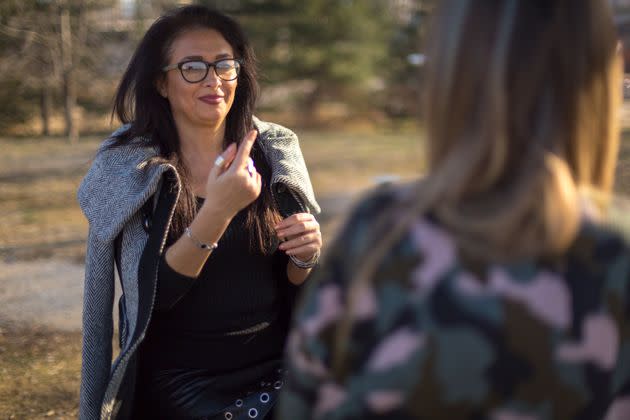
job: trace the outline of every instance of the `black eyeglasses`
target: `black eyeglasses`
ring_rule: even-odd
[[[236,79],[240,73],[241,64],[238,59],[222,59],[212,62],[208,62],[201,60],[189,60],[167,66],[161,69],[165,72],[178,68],[184,80],[190,83],[198,83],[206,78],[211,67],[213,68],[216,75],[221,79],[225,81],[231,81]]]

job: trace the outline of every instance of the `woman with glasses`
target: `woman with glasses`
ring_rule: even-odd
[[[282,126],[257,120],[253,115],[258,89],[253,51],[240,26],[227,16],[200,6],[187,6],[164,15],[151,26],[140,43],[122,79],[115,100],[114,113],[125,125],[104,142],[79,189],[79,202],[90,224],[87,250],[84,301],[83,348],[80,418],[196,418],[215,419],[268,418],[283,383],[282,354],[293,297],[318,259],[322,242],[319,226],[312,214],[319,211],[295,134]],[[112,362],[112,312],[115,268],[123,291],[119,304],[119,356]]]
[[[622,63],[608,0],[443,0],[436,11],[426,77],[427,176],[416,184],[379,191],[359,205],[307,291],[288,341],[288,377],[279,408],[281,419],[477,419],[500,420],[630,419],[630,247],[628,225],[629,206],[611,194],[619,144],[619,117],[622,81]]]

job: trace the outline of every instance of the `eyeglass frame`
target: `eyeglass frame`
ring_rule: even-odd
[[[184,80],[188,83],[198,83],[206,79],[212,67],[216,76],[220,79],[224,81],[233,81],[237,79],[240,74],[240,70],[242,65],[242,60],[235,58],[221,58],[221,59],[210,62],[200,59],[189,59],[163,67],[162,70],[165,73],[171,70],[179,69],[181,75]],[[201,62],[206,64],[206,72],[203,77],[199,80],[195,82],[190,81],[184,76],[182,68],[185,64],[191,62]],[[225,79],[218,74],[217,69],[217,63],[228,60],[233,61],[239,64],[236,68],[236,76],[232,79]]]

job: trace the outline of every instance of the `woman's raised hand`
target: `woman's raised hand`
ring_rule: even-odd
[[[231,218],[239,211],[251,203],[259,196],[261,189],[261,176],[249,160],[249,155],[257,135],[257,130],[251,130],[243,140],[238,148],[233,142],[217,159],[208,176],[206,187],[206,200],[203,206],[211,206],[214,212]]]

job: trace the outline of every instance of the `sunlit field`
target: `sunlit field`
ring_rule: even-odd
[[[101,139],[89,136],[73,146],[60,138],[0,138],[0,239],[0,263],[29,260],[35,265],[40,258],[68,259],[80,263],[84,256],[84,241],[87,225],[76,203],[76,190]],[[71,419],[77,416],[80,363],[80,333],[67,333],[0,324],[0,418],[31,419]],[[299,132],[303,150],[318,197],[327,202],[356,196],[382,179],[393,176],[408,179],[419,176],[424,168],[418,132],[396,133],[330,133],[320,132]],[[617,176],[617,192],[630,195],[630,131],[626,131],[623,137]],[[333,235],[335,225],[341,217],[337,216],[325,220],[323,228],[325,237]]]
[[[26,259],[48,257],[71,258],[81,262],[84,254],[83,244],[87,231],[87,225],[76,202],[76,190],[101,139],[96,137],[83,138],[77,145],[71,145],[61,138],[0,138],[0,215],[0,259]],[[345,133],[305,132],[300,134],[300,140],[317,196],[325,200],[329,197],[353,195],[392,175],[403,178],[411,178],[418,175],[423,168],[419,144],[419,135],[416,131],[405,134],[381,133]]]
[[[48,258],[69,260],[79,263],[83,261],[87,225],[76,202],[76,190],[102,137],[85,137],[74,145],[69,145],[64,138],[0,138],[0,262],[27,261],[37,265],[37,259]],[[73,419],[77,417],[80,358],[80,333],[69,333],[18,326],[4,326],[0,325],[0,418],[30,419],[47,418]],[[394,176],[406,179],[416,177],[422,169],[418,132],[398,133],[375,133],[301,132],[297,130],[317,196],[325,203],[338,200],[346,201],[383,179]],[[324,237],[329,241],[340,216],[322,218]]]

